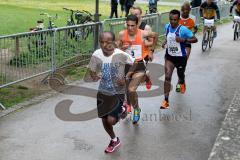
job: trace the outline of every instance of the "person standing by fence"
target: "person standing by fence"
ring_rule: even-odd
[[[120,17],[122,17],[124,12],[125,12],[125,0],[119,0],[119,3],[121,7],[121,13]]]
[[[115,17],[118,18],[118,0],[111,0],[111,10],[110,17],[108,18],[113,18],[113,16],[115,13]]]
[[[125,0],[125,13],[126,11],[125,17],[127,17],[131,8],[133,7],[135,0]]]
[[[191,4],[191,8],[199,7],[201,5],[202,1],[203,0],[193,0],[189,3]]]
[[[150,14],[155,13],[157,13],[157,1],[159,0],[149,0],[149,12]]]

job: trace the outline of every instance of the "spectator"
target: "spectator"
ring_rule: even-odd
[[[149,12],[150,14],[158,12],[157,11],[157,1],[159,0],[149,0]]]
[[[118,10],[117,12],[118,8],[118,0],[111,0],[111,13],[109,18],[113,18],[114,13],[115,15],[115,17],[118,18]]]
[[[203,0],[192,0],[191,3],[190,3],[192,8],[197,7],[199,7],[201,5],[202,1]]]
[[[124,10],[125,12],[125,0],[119,0],[119,2],[121,6],[121,16],[120,17],[124,16],[123,15]]]
[[[130,9],[134,4],[135,0],[126,0],[125,3],[125,13],[126,11],[125,17],[127,17],[129,13]]]

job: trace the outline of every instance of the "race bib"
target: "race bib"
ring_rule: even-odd
[[[178,47],[169,47],[169,53],[170,51],[173,55],[174,54],[178,53],[179,50]]]
[[[137,59],[141,59],[142,57],[142,49],[141,45],[132,45],[125,51],[133,57],[133,58]]]
[[[168,37],[168,43],[167,45],[168,49],[168,53],[173,56],[178,56],[181,52],[180,44],[176,42],[175,38],[176,38],[175,34],[170,33]]]

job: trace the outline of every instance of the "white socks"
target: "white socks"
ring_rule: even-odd
[[[115,142],[117,141],[117,137],[113,138],[115,139],[111,139]]]

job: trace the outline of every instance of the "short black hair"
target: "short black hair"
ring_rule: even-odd
[[[112,41],[115,41],[115,34],[113,32],[109,31],[103,31],[102,33],[101,31],[99,38],[100,38],[105,34],[110,34],[112,38]]]
[[[179,19],[180,17],[180,11],[176,9],[174,9],[170,11],[169,16],[172,14],[173,15],[178,15]]]
[[[128,21],[135,21],[137,25],[138,23],[138,17],[134,15],[128,15],[126,19],[126,23]]]

